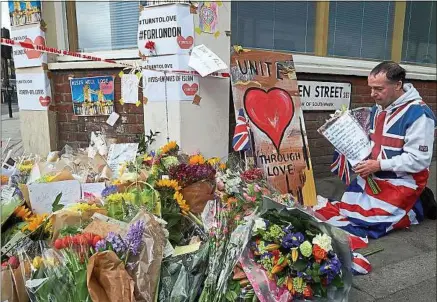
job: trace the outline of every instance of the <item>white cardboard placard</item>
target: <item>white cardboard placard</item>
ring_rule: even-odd
[[[32,49],[27,49],[19,47],[14,47],[13,52],[14,64],[15,68],[34,67],[38,66],[42,66],[43,63],[47,65],[47,53]],[[23,28],[11,28],[11,39],[18,42],[22,42],[31,43],[37,45],[45,46],[45,32],[41,30],[39,23],[38,24],[30,25]]]
[[[20,110],[46,111],[50,105],[51,99],[51,89],[50,82],[47,76],[47,73],[43,71],[36,73],[17,73],[16,78],[18,105]]]

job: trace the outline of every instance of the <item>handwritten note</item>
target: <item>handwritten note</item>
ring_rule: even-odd
[[[6,186],[2,186],[1,191],[1,199],[2,203],[5,202],[7,202],[11,200],[15,192],[16,188],[8,185],[4,185]]]
[[[62,193],[60,204],[66,205],[76,203],[81,197],[81,185],[79,181],[75,180],[69,180],[67,181],[63,181],[51,183],[33,183],[28,186],[30,203],[32,208],[32,211],[37,214],[52,213],[52,204],[59,193]]]
[[[197,71],[203,77],[208,75],[219,70],[227,69],[228,67],[224,61],[213,52],[204,45],[203,44],[193,48],[189,61],[189,66]]]
[[[135,74],[123,74],[121,78],[121,97],[124,103],[129,103],[134,104],[138,101],[138,97],[139,77]]]
[[[118,177],[119,171],[118,171],[120,164],[131,161],[135,160],[138,149],[138,143],[127,143],[125,144],[112,144],[110,147],[108,157],[108,165],[114,173],[113,177]]]
[[[96,197],[101,197],[101,193],[105,188],[105,183],[103,182],[101,183],[85,183],[81,184],[82,192],[82,198],[85,198],[85,195],[90,194],[94,195]]]
[[[365,159],[371,154],[371,144],[367,134],[355,119],[354,120],[350,114],[346,113],[343,114],[334,121],[329,123],[329,125],[323,126],[320,131],[338,151],[345,155],[353,167],[354,165]]]

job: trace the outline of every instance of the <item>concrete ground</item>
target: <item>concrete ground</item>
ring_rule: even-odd
[[[377,240],[370,240],[369,247],[360,251],[372,250],[381,247],[385,249],[381,252],[368,256],[373,268],[370,274],[363,276],[355,276],[353,280],[353,287],[350,292],[349,301],[354,302],[431,302],[436,301],[436,245],[437,235],[436,221],[426,220],[421,225],[413,226],[409,230],[397,231]],[[2,116],[1,127],[2,141],[10,137],[13,142],[21,141],[18,110],[15,104],[12,120],[8,116],[7,105],[2,104],[1,109]],[[336,176],[316,180],[317,193],[322,196],[340,199],[345,187]],[[432,175],[428,187],[432,189],[436,197],[436,162],[434,161],[431,168]]]
[[[436,301],[436,260],[437,224],[435,220],[425,220],[423,223],[406,230],[396,231],[382,238],[375,240],[370,240],[369,247],[358,251],[363,253],[378,248],[383,248],[384,250],[367,257],[373,268],[372,272],[363,276],[355,276],[349,298],[350,302],[371,302],[375,301],[382,302],[431,302]],[[316,180],[317,193],[325,197],[340,198],[345,187],[337,177],[325,178],[327,179]],[[436,186],[436,163],[434,160],[431,167],[431,175],[428,186],[437,197]]]
[[[13,153],[12,155],[20,155],[23,151],[21,140],[20,126],[18,105],[15,103],[12,104],[13,117],[11,119],[9,116],[8,105],[2,102],[1,107],[1,133],[2,151],[5,143],[10,139],[6,152],[10,149],[12,149]]]

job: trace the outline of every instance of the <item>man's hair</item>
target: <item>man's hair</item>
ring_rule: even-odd
[[[395,62],[391,61],[385,61],[381,63],[374,67],[370,73],[370,75],[376,76],[377,74],[384,73],[389,81],[394,82],[396,82],[401,81],[403,86],[405,80],[406,74],[406,70],[400,66],[400,65]]]

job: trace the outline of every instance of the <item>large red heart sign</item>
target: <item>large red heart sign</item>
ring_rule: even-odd
[[[178,36],[177,38],[177,42],[180,48],[183,49],[190,49],[193,44],[194,44],[194,40],[192,36],[187,36],[189,37],[185,38],[182,36]]]
[[[50,96],[46,96],[46,97],[41,96],[39,97],[39,101],[41,105],[41,106],[46,107],[48,107],[51,101],[51,100]]]
[[[32,49],[25,49],[24,51],[28,59],[35,59],[39,58],[42,54],[40,51]],[[30,43],[41,46],[45,46],[45,41],[44,37],[40,36],[37,36],[33,42],[30,38],[26,38],[23,42],[28,43]]]
[[[254,87],[250,87],[245,93],[243,101],[244,103],[244,108],[249,118],[253,124],[269,137],[278,151],[286,129],[289,125],[294,115],[294,104],[290,95],[287,91],[279,88],[272,88],[267,91]]]
[[[194,83],[191,85],[185,83],[185,84],[182,85],[182,89],[185,95],[188,96],[192,96],[196,94],[198,90],[198,84]]]

